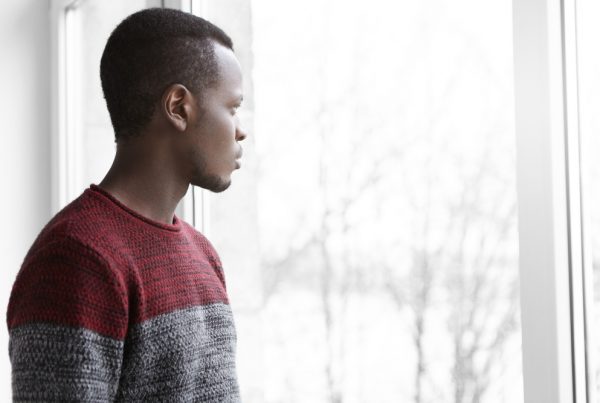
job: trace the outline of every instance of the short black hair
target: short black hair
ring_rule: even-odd
[[[113,31],[107,41],[100,63],[100,76],[104,95],[114,130],[116,142],[137,136],[149,121],[164,91],[171,85],[176,83],[184,85],[201,100],[203,90],[218,83],[219,72],[214,50],[215,42],[233,50],[232,39],[219,28],[208,21],[197,16],[174,9],[151,8],[134,13],[122,21]]]

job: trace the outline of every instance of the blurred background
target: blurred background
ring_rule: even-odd
[[[231,35],[244,72],[245,92],[241,118],[248,132],[242,169],[234,175],[232,188],[222,194],[205,194],[202,230],[215,245],[223,260],[238,331],[238,371],[244,402],[382,403],[387,402],[517,403],[523,401],[515,164],[512,12],[510,0],[359,1],[355,0],[201,0],[188,3],[189,11],[211,20]],[[63,1],[3,0],[0,20],[3,144],[0,156],[5,224],[0,244],[4,279],[0,286],[3,307],[7,306],[13,280],[32,241],[53,214],[51,156],[54,89],[51,85],[52,32],[56,6],[70,3]],[[76,125],[72,197],[102,179],[114,156],[113,134],[99,82],[99,59],[110,31],[127,15],[144,7],[167,5],[159,1],[85,0],[73,3],[74,23],[70,25],[72,69],[69,76]],[[599,145],[600,59],[593,50],[600,8],[591,0],[580,0],[581,72],[581,130],[588,156],[584,159],[592,236],[600,230],[598,182],[600,169],[592,153]],[[0,331],[0,401],[10,400],[10,368],[6,324]],[[600,255],[600,236],[591,237]]]

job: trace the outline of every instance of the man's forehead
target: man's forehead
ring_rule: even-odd
[[[224,48],[222,50],[216,52],[217,60],[219,67],[219,87],[230,93],[232,97],[240,98],[240,102],[243,97],[242,87],[243,81],[241,67],[237,59],[231,50]]]
[[[241,70],[240,64],[235,54],[232,49],[226,47],[218,43],[215,43],[214,46],[215,55],[217,62],[225,68],[231,68],[235,66]]]

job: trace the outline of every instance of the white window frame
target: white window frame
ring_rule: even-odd
[[[513,0],[515,103],[515,119],[517,143],[517,191],[518,189],[523,371],[525,401],[551,403],[594,402],[593,380],[588,378],[594,363],[587,344],[592,332],[585,308],[591,306],[590,278],[589,249],[585,247],[584,211],[582,202],[578,119],[576,16],[574,0]]]
[[[75,188],[77,174],[80,161],[76,160],[78,143],[76,134],[80,123],[77,117],[82,114],[78,110],[80,104],[77,99],[75,88],[80,85],[79,76],[75,73],[78,71],[77,58],[73,51],[80,46],[76,41],[79,35],[68,35],[71,31],[76,30],[79,22],[74,10],[80,5],[80,0],[55,0],[50,3],[51,22],[50,26],[51,70],[51,97],[50,101],[51,113],[51,210],[53,215],[75,197],[80,190]]]

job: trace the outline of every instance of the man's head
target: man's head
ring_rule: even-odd
[[[119,150],[138,150],[127,154],[128,163],[148,164],[148,160],[160,164],[159,172],[170,172],[168,180],[189,183],[217,192],[225,190],[231,182],[231,173],[238,167],[242,151],[238,142],[247,137],[240,126],[236,111],[242,100],[242,78],[240,65],[233,52],[231,40],[221,29],[198,17],[175,10],[163,9],[148,9],[129,16],[115,29],[109,38],[101,60],[101,74],[102,86],[113,125]]]
[[[115,133],[116,142],[137,136],[149,121],[164,91],[171,85],[177,83],[183,85],[201,99],[206,88],[216,85],[219,73],[213,45],[217,43],[229,49],[233,48],[231,39],[218,27],[199,17],[173,9],[154,8],[140,11],[131,15],[119,24],[109,37],[101,59],[100,74],[104,95]]]

